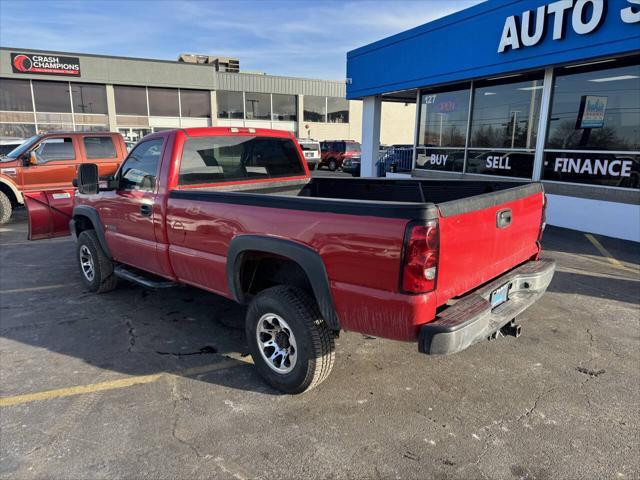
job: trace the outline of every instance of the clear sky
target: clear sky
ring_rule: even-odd
[[[1,46],[175,60],[180,53],[216,54],[240,58],[241,69],[263,71],[271,74],[333,79],[345,79],[346,52],[352,49],[476,4],[481,0],[354,0],[348,1],[326,0],[196,0],[174,1],[141,0],[133,1],[116,0],[106,1],[78,0],[0,0],[0,42]]]

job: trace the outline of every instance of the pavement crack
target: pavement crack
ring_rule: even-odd
[[[181,401],[189,401],[190,399],[178,393],[178,379],[174,379],[171,391],[171,395],[173,400],[172,413],[173,420],[172,425],[171,435],[177,442],[191,450],[196,457],[200,459],[208,459],[212,456],[202,454],[196,446],[190,442],[180,437],[177,432],[178,425],[180,418],[178,414],[178,406]]]
[[[576,371],[587,375],[591,378],[598,377],[603,374],[606,373],[606,370],[602,369],[597,370],[591,369],[584,367],[579,367],[576,367]],[[586,383],[586,381],[582,383]],[[588,378],[587,381],[589,380]]]
[[[130,318],[126,318],[125,323],[127,328],[128,338],[128,344],[127,353],[131,353],[134,346],[135,346],[137,337],[135,328],[133,326]]]
[[[217,353],[217,348],[208,345],[201,348],[197,351],[191,352],[169,352],[157,351],[154,353],[161,355],[182,356],[202,355],[209,354],[213,354]]]

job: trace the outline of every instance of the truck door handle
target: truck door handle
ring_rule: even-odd
[[[151,216],[152,210],[151,205],[150,205],[142,204],[144,205],[140,205],[140,213],[144,216]]]
[[[504,209],[498,211],[496,215],[496,224],[498,228],[504,228],[508,227],[511,223],[512,219],[512,213],[511,209]]]

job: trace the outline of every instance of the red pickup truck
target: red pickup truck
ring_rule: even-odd
[[[77,259],[85,286],[93,292],[106,292],[116,287],[118,277],[155,288],[187,283],[248,305],[245,326],[247,339],[256,368],[268,383],[286,393],[299,393],[314,387],[327,377],[334,363],[334,339],[342,329],[393,339],[417,342],[420,351],[431,355],[456,353],[501,331],[518,332],[514,318],[542,296],[554,273],[554,261],[540,259],[540,240],[545,224],[545,197],[540,183],[322,178],[311,178],[299,145],[289,132],[246,128],[192,128],[155,133],[144,138],[130,153],[114,177],[100,187],[97,169],[89,163],[80,167],[77,180],[78,192],[73,201],[61,190],[27,198],[31,239],[70,234],[77,236]]]

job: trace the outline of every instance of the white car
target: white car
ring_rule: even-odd
[[[318,141],[307,139],[298,139],[298,142],[300,145],[309,168],[309,170],[315,170],[320,162],[321,160],[321,155],[320,144]]]

